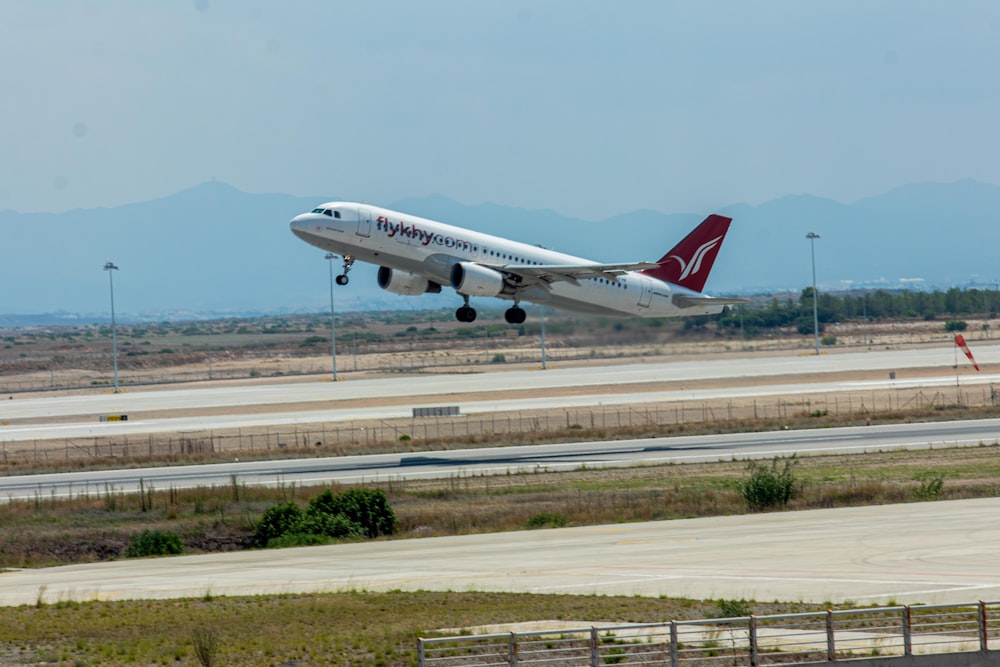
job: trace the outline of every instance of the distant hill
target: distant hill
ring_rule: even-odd
[[[352,197],[346,192],[309,197],[246,193],[213,181],[157,200],[111,208],[76,210],[58,214],[0,211],[5,251],[1,273],[0,312],[3,322],[19,321],[10,314],[58,313],[67,320],[108,316],[108,278],[101,266],[110,259],[122,269],[114,275],[116,308],[124,319],[153,319],[314,311],[328,306],[329,272],[321,252],[299,241],[288,231],[288,220],[319,202]],[[849,205],[803,194],[785,197],[757,206],[735,204],[718,211],[734,217],[734,223],[707,287],[710,293],[748,293],[786,289],[797,291],[811,281],[808,230],[821,234],[816,244],[817,277],[821,288],[836,289],[852,286],[899,286],[901,280],[920,279],[925,287],[995,283],[1000,277],[994,256],[1000,241],[1000,187],[971,181],[907,185]],[[549,210],[528,210],[494,204],[465,205],[439,195],[377,204],[403,211],[605,261],[656,259],[709,212],[679,214],[635,210],[598,222],[570,218]],[[453,292],[416,298],[394,296],[377,288],[374,268],[357,265],[349,287],[337,289],[337,302],[342,309],[447,307],[459,303]]]

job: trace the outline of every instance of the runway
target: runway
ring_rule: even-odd
[[[119,561],[0,573],[0,605],[34,604],[41,594],[46,602],[162,598],[372,590],[493,591],[687,597],[869,604],[904,603],[956,603],[1000,599],[1000,571],[995,562],[1000,548],[1000,498],[611,525],[449,537],[366,542],[328,546]]]
[[[276,427],[373,419],[410,418],[413,408],[431,405],[457,405],[463,415],[526,410],[563,409],[662,402],[710,400],[927,387],[941,389],[954,388],[956,376],[940,372],[955,362],[951,349],[926,349],[838,353],[818,356],[798,355],[714,358],[616,366],[571,367],[546,370],[492,370],[488,373],[351,379],[341,382],[308,382],[199,388],[134,390],[127,393],[41,397],[0,401],[0,421],[10,422],[0,428],[0,440],[7,442]],[[860,370],[908,369],[894,378],[860,381],[824,379],[824,375]],[[962,386],[1000,385],[1000,375],[975,373],[960,367]],[[982,364],[1000,361],[1000,345],[976,349]],[[728,377],[739,381],[711,386],[684,386]],[[130,415],[127,422],[99,422],[100,415]],[[791,383],[773,382],[785,375],[809,378]],[[668,390],[648,388],[664,383],[672,383]]]
[[[404,453],[224,463],[220,464],[71,472],[0,477],[0,499],[45,498],[104,493],[109,486],[123,492],[138,492],[141,482],[146,489],[191,488],[201,486],[229,486],[235,481],[248,486],[285,484],[308,485],[454,477],[616,467],[785,456],[951,447],[995,443],[1000,435],[1000,419],[884,425],[819,429],[706,435]]]

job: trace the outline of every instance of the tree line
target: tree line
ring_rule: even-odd
[[[820,291],[816,305],[820,331],[827,324],[856,320],[919,319],[925,320],[948,319],[955,317],[976,317],[995,318],[1000,301],[1000,292],[994,290],[950,288],[946,291],[893,291],[879,290],[867,292],[833,293]],[[805,287],[798,299],[773,297],[770,302],[734,307],[719,315],[691,319],[690,327],[702,326],[713,319],[720,328],[743,329],[746,336],[751,337],[762,330],[784,327],[794,327],[802,334],[813,334],[813,287]]]

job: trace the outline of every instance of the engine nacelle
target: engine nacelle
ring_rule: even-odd
[[[506,283],[503,274],[493,269],[469,262],[461,262],[454,265],[451,272],[451,284],[460,294],[472,296],[486,296],[493,297],[513,293],[512,288]]]
[[[430,281],[424,277],[411,273],[380,266],[377,275],[378,286],[387,291],[401,295],[414,296],[426,293],[438,293],[442,290],[440,285]]]

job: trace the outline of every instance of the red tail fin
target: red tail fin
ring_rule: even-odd
[[[640,272],[644,274],[701,293],[731,222],[731,218],[714,214],[709,216],[672,249],[658,261],[661,267]]]

